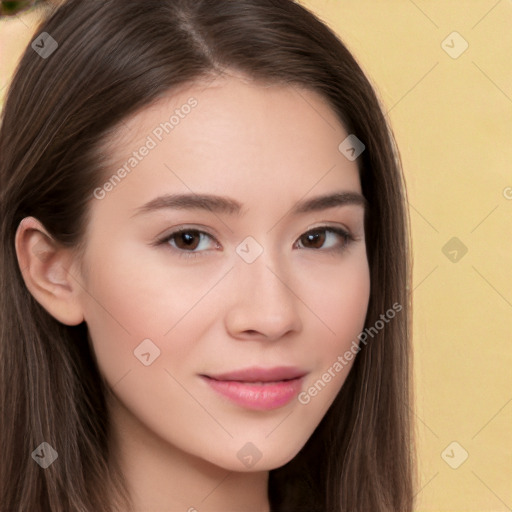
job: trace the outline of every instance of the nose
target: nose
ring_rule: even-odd
[[[246,339],[277,340],[290,333],[299,332],[302,328],[302,322],[299,313],[300,300],[293,288],[290,270],[277,265],[276,258],[271,258],[264,252],[257,260],[250,264],[240,260],[236,263],[232,273],[227,312],[225,316],[225,328],[231,336],[238,339]]]

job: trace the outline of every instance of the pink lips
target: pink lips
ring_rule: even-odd
[[[302,386],[303,378],[306,373],[296,368],[290,367],[277,367],[267,369],[255,367],[217,375],[200,375],[212,389],[239,405],[246,408],[257,410],[272,410],[283,406],[288,403],[299,393]]]

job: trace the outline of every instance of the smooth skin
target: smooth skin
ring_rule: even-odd
[[[30,217],[21,222],[16,237],[16,250],[27,287],[43,307],[60,322],[73,326],[85,320],[100,370],[116,397],[109,407],[114,427],[115,457],[119,457],[138,510],[259,511],[269,511],[267,492],[268,471],[286,464],[299,452],[331,405],[353,364],[353,360],[305,405],[296,399],[274,410],[256,411],[239,406],[212,390],[201,377],[251,367],[295,366],[306,372],[302,390],[310,389],[351,345],[364,326],[370,291],[370,282],[364,235],[364,206],[355,202],[292,215],[291,211],[298,202],[335,192],[361,194],[357,163],[346,158],[337,148],[348,135],[329,105],[319,94],[290,85],[267,85],[229,72],[206,84],[197,84],[175,91],[126,119],[105,145],[112,158],[107,180],[172,112],[194,97],[198,104],[102,199],[92,198],[83,258],[54,242],[37,219]],[[163,208],[143,212],[140,207],[164,194],[221,195],[241,203],[240,212],[187,208]],[[161,352],[147,367],[133,353],[148,338]],[[258,243],[243,248],[264,250],[252,263],[247,263],[235,249],[249,236]],[[250,467],[237,454],[249,442],[257,448],[262,457]],[[347,240],[328,228],[347,230],[352,238]],[[181,228],[196,230],[184,235],[168,237]]]

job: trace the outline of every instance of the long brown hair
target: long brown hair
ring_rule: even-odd
[[[302,450],[288,464],[269,473],[269,497],[272,511],[343,512],[411,512],[415,483],[414,438],[412,424],[409,224],[399,154],[372,86],[347,48],[325,24],[292,0],[69,0],[50,14],[35,33],[47,32],[59,45],[46,59],[28,46],[8,90],[0,131],[1,239],[0,298],[0,447],[0,511],[109,512],[115,504],[128,511],[130,502],[122,474],[109,456],[109,422],[105,399],[107,390],[87,341],[87,325],[65,326],[49,315],[27,290],[16,257],[14,242],[17,226],[25,216],[35,216],[62,246],[75,247],[82,243],[92,191],[103,182],[101,142],[123,119],[168,92],[231,69],[258,80],[306,88],[322,94],[347,130],[366,145],[358,160],[362,190],[369,204],[365,225],[371,292],[365,327],[373,338],[363,345],[338,396]],[[31,452],[44,441],[57,449],[59,462],[44,470],[31,459]],[[377,322],[395,303],[402,311],[382,329],[374,329]]]

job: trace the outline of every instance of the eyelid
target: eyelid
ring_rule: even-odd
[[[172,238],[181,233],[195,231],[200,235],[204,235],[211,239],[217,246],[213,251],[216,251],[222,247],[216,236],[211,233],[206,229],[197,225],[192,226],[188,225],[181,225],[166,231],[164,235],[160,235],[151,245],[158,246],[166,245],[169,250],[181,258],[190,259],[194,259],[198,257],[203,257],[212,252],[212,249],[200,250],[201,251],[191,250],[189,251],[173,247],[169,242]],[[336,254],[343,253],[351,243],[361,238],[354,236],[351,230],[345,226],[338,224],[333,225],[329,221],[311,226],[304,230],[295,240],[293,244],[293,249],[301,242],[301,238],[311,232],[318,231],[332,232],[343,239],[341,246],[331,247],[325,249],[319,248],[319,249],[304,247],[305,248],[298,247],[297,250],[304,251],[309,251],[327,254]]]
[[[298,237],[299,238],[305,234],[312,231],[325,229],[326,231],[331,230],[335,232],[340,231],[347,235],[350,241],[357,241],[365,237],[357,236],[355,231],[348,227],[346,224],[329,221],[319,221],[321,222],[316,224],[309,227],[301,233]]]
[[[171,237],[182,232],[191,231],[196,231],[210,237],[220,244],[217,234],[209,232],[212,228],[200,225],[180,225],[166,229],[163,233],[156,236],[151,243],[153,245],[157,245],[167,240]],[[351,229],[344,225],[333,224],[328,221],[320,221],[320,223],[308,227],[297,236],[297,240],[302,236],[308,232],[320,229],[342,230],[356,239]]]
[[[324,249],[298,248],[301,250],[310,250],[315,252],[328,253],[336,253],[343,252],[349,244],[359,239],[353,235],[351,231],[345,227],[342,227],[338,225],[334,226],[327,224],[323,224],[311,228],[305,231],[299,236],[294,244],[294,248],[300,242],[301,238],[309,233],[317,231],[332,232],[343,239],[342,245],[339,247],[333,247]]]
[[[199,251],[188,251],[173,247],[169,242],[172,238],[181,233],[194,231],[210,238],[217,246],[213,251],[217,250],[219,246],[222,247],[215,236],[203,229],[199,229],[196,227],[180,226],[171,231],[166,230],[168,234],[162,235],[152,242],[151,245],[156,246],[161,246],[166,245],[168,250],[175,254],[180,258],[193,259],[204,256],[208,253],[212,251],[212,249]]]
[[[218,240],[218,236],[214,229],[200,224],[180,224],[170,228],[168,228],[160,234],[155,237],[151,243],[151,245],[158,245],[163,242],[167,240],[172,236],[180,233],[186,231],[196,231],[204,234],[210,237],[214,240],[219,244]]]
[[[352,230],[347,226],[341,223],[337,223],[330,221],[321,221],[313,225],[309,226],[304,230],[302,234],[315,230],[320,229],[341,229],[348,233],[348,234],[352,234]],[[301,236],[303,235],[298,235]]]

